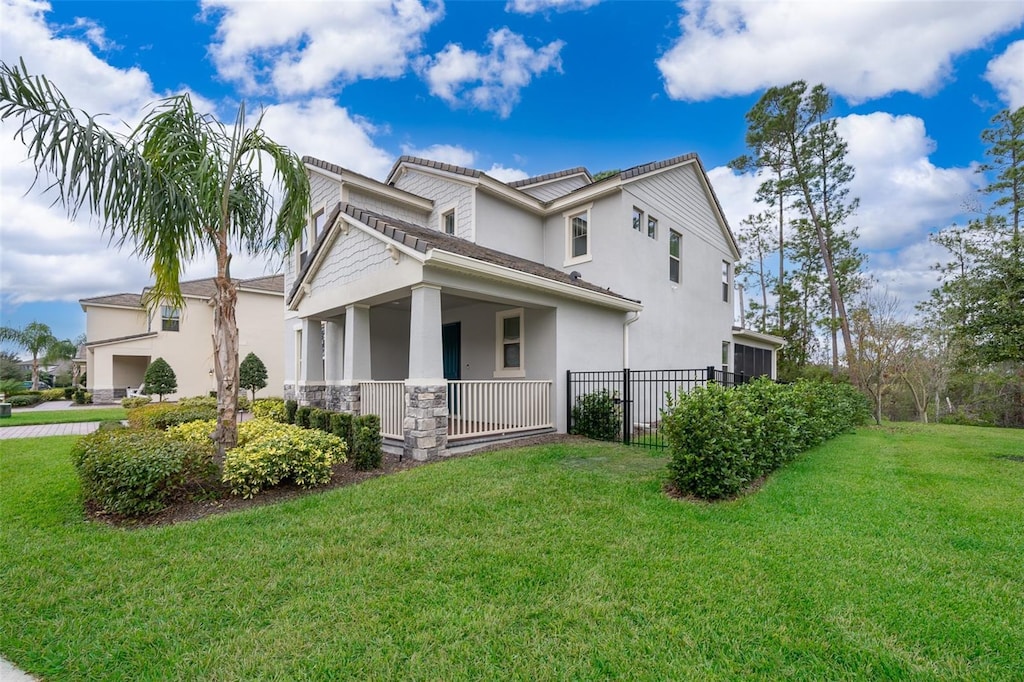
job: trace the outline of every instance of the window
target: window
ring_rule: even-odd
[[[442,228],[445,233],[451,235],[455,235],[455,228],[456,224],[455,219],[455,210],[453,209],[447,211],[442,214]]]
[[[161,306],[161,330],[169,332],[178,332],[180,327],[180,309],[169,306]]]
[[[729,301],[730,283],[730,272],[731,264],[726,261],[722,261],[722,299],[725,303]]]
[[[723,371],[728,373],[729,369],[730,342],[726,341],[723,341],[722,344],[721,362]]]
[[[632,223],[633,229],[641,233],[643,229],[643,211],[637,207],[633,207],[632,212]]]
[[[523,308],[498,312],[496,316],[496,360],[495,377],[525,377],[524,362],[524,317]]]
[[[733,356],[734,362],[734,372],[741,374],[748,378],[755,378],[759,376],[772,376],[772,350],[754,347],[742,344],[735,343]]]
[[[648,216],[647,225],[647,236],[652,239],[657,239],[657,228],[658,222],[656,218]]]
[[[681,234],[674,231],[670,231],[669,240],[669,273],[670,281],[676,283],[680,283],[680,272],[681,266],[680,262],[681,244]]]
[[[578,209],[563,214],[566,221],[566,259],[564,265],[567,266],[592,260],[590,248],[590,237],[589,222],[591,205],[587,205],[582,210]]]
[[[295,329],[294,338],[295,347],[294,352],[294,367],[296,384],[303,380],[303,362],[304,358],[303,347],[303,333],[301,328]]]
[[[313,216],[312,226],[311,241],[314,244],[322,232],[325,226],[327,217],[323,208]]]

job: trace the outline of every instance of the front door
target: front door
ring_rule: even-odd
[[[442,348],[444,379],[449,380],[459,380],[461,376],[461,322],[442,325]]]

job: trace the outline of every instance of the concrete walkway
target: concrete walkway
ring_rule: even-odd
[[[32,677],[18,669],[8,661],[0,657],[0,679],[3,682],[33,682],[37,679]]]
[[[29,438],[51,436],[84,435],[91,433],[98,428],[100,422],[95,421],[91,422],[69,423],[4,427],[0,428],[0,440],[18,438]]]

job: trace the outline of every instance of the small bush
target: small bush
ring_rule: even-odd
[[[599,440],[616,440],[622,436],[622,413],[614,397],[605,389],[578,397],[572,411],[572,433]]]
[[[244,394],[239,394],[237,401],[237,409],[242,412],[250,410],[251,404],[249,398]]]
[[[214,448],[212,435],[216,428],[216,419],[204,419],[181,423],[168,427],[166,431],[167,436],[173,440],[180,441],[203,447]]]
[[[177,401],[177,406],[185,408],[217,408],[217,400],[215,392],[214,395],[184,397]]]
[[[352,454],[353,464],[356,469],[365,470],[377,468],[381,466],[383,455],[379,416],[371,414],[357,416],[352,420],[353,430],[353,445]]]
[[[344,441],[348,452],[354,453],[353,434],[353,415],[350,413],[332,413],[330,416],[330,432]]]
[[[151,403],[152,399],[148,396],[137,396],[135,397],[127,397],[122,399],[121,402],[122,407],[128,410],[134,409],[142,406]]]
[[[8,399],[12,396],[24,393],[25,391],[22,381],[14,379],[5,379],[0,381],[0,393],[3,393]]]
[[[175,374],[172,368],[162,357],[157,357],[148,367],[144,375],[143,392],[149,395],[155,394],[159,396],[159,401],[162,402],[164,396],[175,392],[178,388]]]
[[[961,411],[957,411],[940,417],[939,423],[953,425],[969,426],[990,427],[995,425],[993,421],[974,416]]]
[[[287,413],[284,400],[280,398],[262,398],[255,400],[252,404],[252,413],[254,418],[268,418],[281,423],[287,423]]]
[[[62,389],[63,391],[63,396],[65,400],[73,400],[74,396],[76,390],[75,387],[66,387]]]
[[[119,420],[103,420],[99,422],[98,430],[123,429],[128,428]]]
[[[288,400],[285,403],[286,417],[285,423],[294,424],[298,407],[297,401],[293,400]]]
[[[42,401],[49,401],[64,400],[65,388],[51,388],[40,391]]]
[[[193,406],[168,403],[152,403],[128,410],[127,419],[130,426],[137,429],[153,429],[164,430],[171,426],[194,421],[216,419],[217,411],[215,407],[203,406]]]
[[[266,419],[255,419],[243,424],[248,426],[245,438],[240,438],[241,445],[226,452],[223,468],[223,481],[230,487],[232,494],[250,498],[262,490],[288,480],[302,487],[310,487],[330,482],[333,463],[345,461],[345,446],[340,438],[316,429],[306,429],[293,425],[282,424]]]
[[[301,406],[296,409],[294,425],[304,428],[310,428],[310,419],[313,407],[305,406]]]
[[[75,403],[81,405],[88,404],[92,403],[92,394],[80,388],[75,391],[73,399]]]
[[[170,440],[161,432],[149,430],[102,429],[80,439],[72,449],[72,461],[80,477],[85,498],[94,502],[106,511],[131,516],[137,516],[157,511],[165,507],[174,498],[184,493],[189,486],[207,481],[214,471],[209,451],[182,442]]]
[[[309,428],[318,429],[330,433],[330,420],[331,412],[318,408],[314,408],[310,410],[309,421]]]
[[[25,393],[17,395],[9,396],[6,401],[13,407],[24,407],[33,406],[39,404],[42,400],[41,396],[36,393]]]

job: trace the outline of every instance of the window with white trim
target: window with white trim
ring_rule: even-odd
[[[496,358],[495,377],[525,377],[524,354],[524,310],[520,308],[496,312]]]
[[[669,241],[669,277],[671,282],[680,283],[681,265],[681,234],[673,230],[670,230]]]
[[[652,239],[657,239],[657,231],[658,221],[655,217],[648,216],[647,227],[647,236]]]
[[[443,232],[449,235],[455,235],[456,226],[455,209],[451,209],[443,213],[441,219],[442,228]]]
[[[721,361],[722,369],[725,373],[729,371],[730,349],[730,341],[722,341],[722,350]]]
[[[730,284],[730,276],[731,264],[727,261],[722,261],[722,300],[725,302],[729,302]]]
[[[303,333],[301,328],[295,329],[294,336],[295,349],[294,350],[294,367],[296,384],[303,379],[303,361],[304,357],[303,346]]]
[[[312,232],[310,241],[311,245],[316,243],[316,241],[322,233],[326,225],[327,216],[324,208],[314,214],[312,222]]]
[[[566,257],[564,265],[567,266],[592,260],[590,245],[590,232],[589,228],[590,218],[590,204],[583,209],[565,213],[566,247]]]
[[[170,306],[161,306],[161,330],[167,332],[178,332],[180,329],[180,309]]]
[[[643,229],[643,222],[644,214],[642,210],[634,206],[632,210],[632,225],[633,229],[641,233]]]

